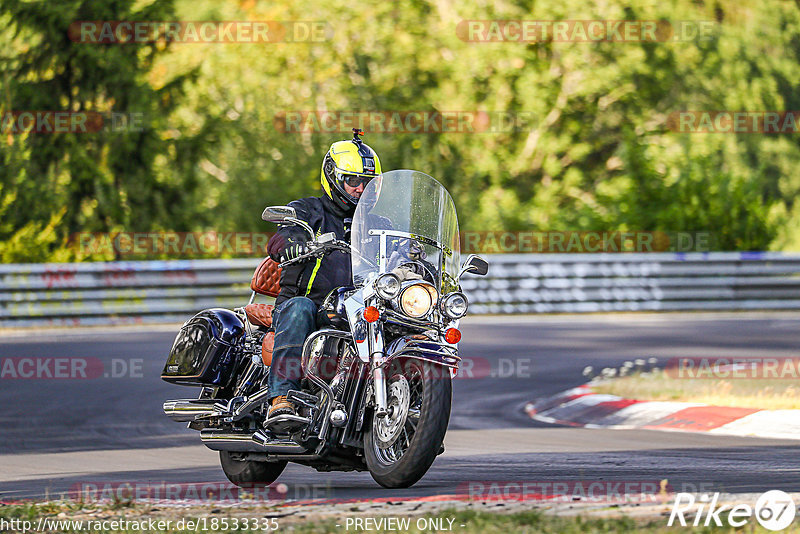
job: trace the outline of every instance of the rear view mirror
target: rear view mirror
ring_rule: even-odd
[[[476,275],[483,276],[488,273],[488,262],[484,259],[474,254],[472,254],[467,258],[462,267],[459,277],[468,272]]]
[[[309,236],[309,240],[313,240],[315,236],[311,227],[304,221],[297,219],[296,211],[293,207],[287,206],[269,206],[262,212],[262,219],[268,222],[282,224],[289,224],[299,226],[305,230]]]
[[[488,262],[484,259],[476,255],[472,255],[467,258],[466,264],[467,269],[468,267],[468,272],[481,276],[487,275],[488,271]]]
[[[262,220],[273,223],[279,223],[284,222],[288,218],[296,218],[296,213],[295,209],[289,206],[267,206],[262,213]]]

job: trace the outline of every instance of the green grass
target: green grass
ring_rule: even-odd
[[[452,532],[459,534],[490,534],[531,533],[564,534],[641,532],[665,534],[683,530],[679,527],[667,527],[665,516],[643,520],[627,517],[597,518],[581,516],[557,516],[538,510],[510,513],[463,510],[443,510],[432,515],[410,517],[410,526],[407,531],[346,528],[344,518],[319,520],[291,516],[278,519],[280,531],[302,534],[312,534],[334,532],[400,532],[419,533],[436,531],[417,528],[417,520],[423,518],[438,518],[453,519]],[[158,516],[158,520],[170,518],[174,523],[181,518],[204,516],[210,521],[212,517],[220,519],[231,516],[265,517],[265,510],[238,510],[234,508],[212,511],[208,508],[189,514],[185,510],[160,508],[147,505],[134,505],[124,510],[112,510],[111,505],[83,505],[79,503],[51,503],[47,504],[13,505],[0,507],[0,519],[26,519],[34,521],[43,516],[55,519],[68,519],[87,515],[103,518],[123,518],[135,520]],[[692,532],[703,533],[727,533],[740,532],[742,529],[725,528],[691,527]],[[746,525],[746,532],[768,532],[755,523]],[[178,530],[174,529],[163,531],[169,534],[196,531],[192,530]],[[241,529],[235,532],[269,532],[265,530]],[[800,532],[800,528],[794,525],[783,532]],[[59,532],[69,533],[86,531],[65,529]],[[133,534],[137,530],[127,530],[122,532]],[[230,532],[223,529],[214,532]],[[362,514],[356,517],[368,517]]]
[[[594,392],[640,400],[693,402],[717,406],[740,407],[764,409],[800,409],[800,390],[797,380],[785,379],[734,379],[678,378],[660,370],[646,373],[639,373],[591,385]]]

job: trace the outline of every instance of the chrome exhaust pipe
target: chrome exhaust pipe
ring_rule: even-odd
[[[210,449],[217,451],[292,454],[299,454],[308,452],[305,448],[293,441],[287,439],[279,440],[271,440],[260,430],[253,433],[233,433],[215,429],[203,429],[200,433],[202,442]]]
[[[245,397],[237,397],[229,401],[227,405],[218,399],[192,399],[170,400],[163,403],[163,412],[172,420],[178,422],[192,422],[199,416],[207,417],[215,414],[222,415],[231,415],[234,422],[242,419],[267,402],[269,394],[268,388],[264,388],[249,398]],[[230,404],[243,400],[244,401],[233,413],[229,414]]]
[[[163,410],[166,416],[177,422],[189,422],[194,421],[197,416],[209,416],[216,412],[224,411],[225,407],[218,404],[216,400],[212,399],[184,399],[182,400],[169,400],[163,403]]]

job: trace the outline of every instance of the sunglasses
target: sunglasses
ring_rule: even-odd
[[[372,176],[363,176],[352,174],[343,174],[342,178],[347,185],[351,187],[357,187],[362,184],[366,186],[374,177]]]

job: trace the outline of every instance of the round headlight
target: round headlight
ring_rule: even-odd
[[[442,300],[442,310],[450,319],[458,319],[462,317],[466,314],[468,307],[468,301],[465,295],[456,291],[446,296]]]
[[[423,284],[415,284],[406,288],[401,295],[400,301],[403,312],[411,317],[418,318],[423,316],[430,312],[434,302],[430,292]]]
[[[396,297],[400,291],[401,285],[399,278],[395,275],[391,273],[385,273],[378,278],[375,283],[375,289],[379,296],[385,299],[392,299]]]

